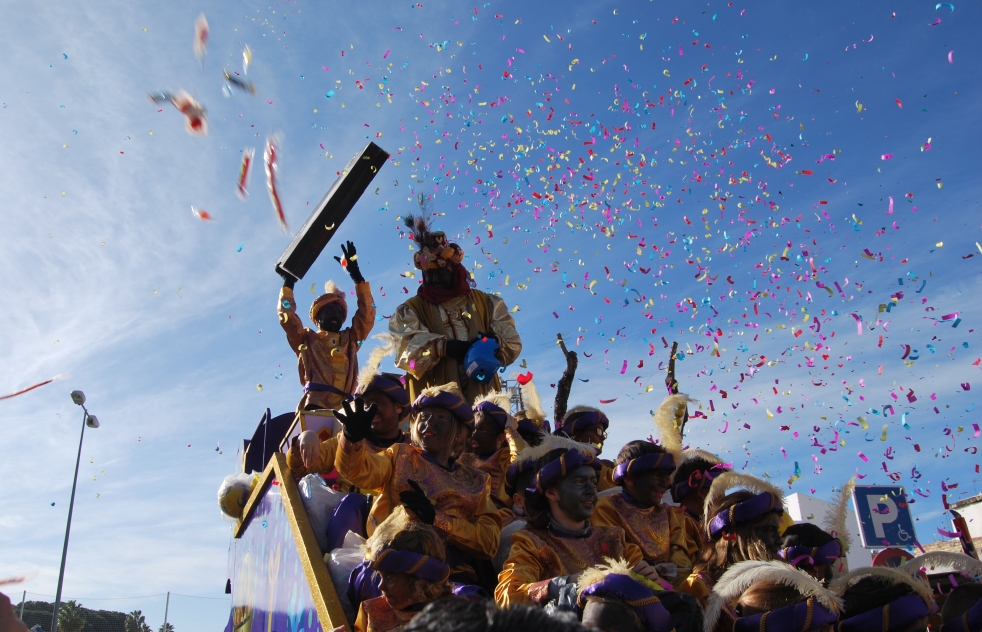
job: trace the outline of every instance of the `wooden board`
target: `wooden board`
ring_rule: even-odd
[[[380,168],[389,157],[387,152],[371,142],[353,157],[278,260],[275,267],[278,274],[287,273],[298,280],[303,278],[372,181]]]

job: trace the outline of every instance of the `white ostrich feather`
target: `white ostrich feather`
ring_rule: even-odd
[[[357,379],[358,388],[356,392],[362,394],[364,389],[379,371],[379,367],[383,358],[394,353],[396,348],[396,341],[394,337],[387,333],[379,333],[372,338],[380,341],[381,345],[374,348],[371,352],[364,366],[360,369]]]
[[[840,540],[844,552],[849,551],[851,544],[851,537],[847,528],[848,504],[853,492],[855,485],[855,476],[841,487],[837,501],[827,512],[824,517],[822,525],[825,530]]]
[[[758,495],[767,492],[775,496],[779,504],[783,506],[783,493],[776,487],[756,477],[736,472],[725,472],[717,477],[711,485],[704,504],[704,515],[707,521],[711,519],[709,508],[726,495],[727,490],[737,488],[745,489]]]
[[[826,608],[841,611],[843,603],[839,596],[826,589],[810,575],[783,562],[775,561],[745,561],[736,563],[727,570],[716,583],[710,596],[704,614],[704,630],[713,630],[725,605],[736,600],[750,587],[761,582],[771,582],[791,587],[805,598],[813,597]]]
[[[677,462],[682,454],[682,438],[679,427],[677,425],[678,412],[686,407],[688,403],[695,401],[685,394],[674,394],[666,397],[652,415],[652,420],[657,430],[661,446],[665,448]]]

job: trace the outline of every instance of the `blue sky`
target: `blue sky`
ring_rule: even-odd
[[[436,225],[458,238],[480,289],[500,292],[514,313],[526,347],[515,371],[532,371],[545,401],[561,371],[556,332],[583,354],[570,404],[601,405],[613,420],[607,452],[653,431],[647,413],[661,401],[665,341],[677,340],[687,356],[677,367],[682,388],[701,401],[706,419],[692,419],[687,443],[724,453],[739,467],[786,485],[799,465],[791,490],[826,498],[857,469],[868,483],[890,483],[885,467],[912,491],[920,540],[930,542],[947,523],[941,502],[977,493],[975,418],[979,349],[977,153],[980,51],[970,27],[982,19],[979,6],[887,3],[458,3],[428,2],[378,5],[346,3],[4,4],[0,74],[1,214],[0,392],[11,392],[61,373],[70,378],[2,402],[0,568],[36,566],[35,592],[53,594],[81,419],[68,391],[82,389],[103,426],[85,436],[65,594],[99,597],[165,592],[219,596],[223,590],[229,529],[215,507],[215,491],[265,409],[292,411],[300,395],[293,356],[276,321],[274,261],[291,238],[279,231],[258,164],[245,203],[233,195],[241,151],[281,134],[280,192],[291,229],[298,228],[352,154],[371,139],[394,155],[334,239],[354,240],[378,305],[377,329],[416,285],[401,219],[419,192],[435,195]],[[148,104],[146,92],[180,89],[193,93],[209,112],[208,138],[189,137],[176,109]],[[241,50],[249,44],[257,95],[222,96],[222,68],[241,71]],[[331,277],[350,290],[332,247],[297,287],[299,299]],[[203,10],[212,28],[203,70],[192,56],[193,20]],[[208,210],[212,224],[194,218],[191,207]]]

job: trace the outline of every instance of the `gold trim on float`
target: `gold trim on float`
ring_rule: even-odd
[[[236,525],[232,535],[236,539],[241,538],[261,497],[266,494],[274,479],[279,481],[281,496],[298,551],[299,556],[321,625],[326,631],[341,627],[348,629],[347,620],[338,598],[328,569],[321,554],[315,535],[303,506],[298,487],[286,463],[286,455],[277,452],[273,454],[261,478],[245,506],[241,520]]]

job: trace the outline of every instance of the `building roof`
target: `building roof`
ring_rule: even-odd
[[[950,504],[950,508],[957,509],[982,502],[982,493],[976,495]]]

